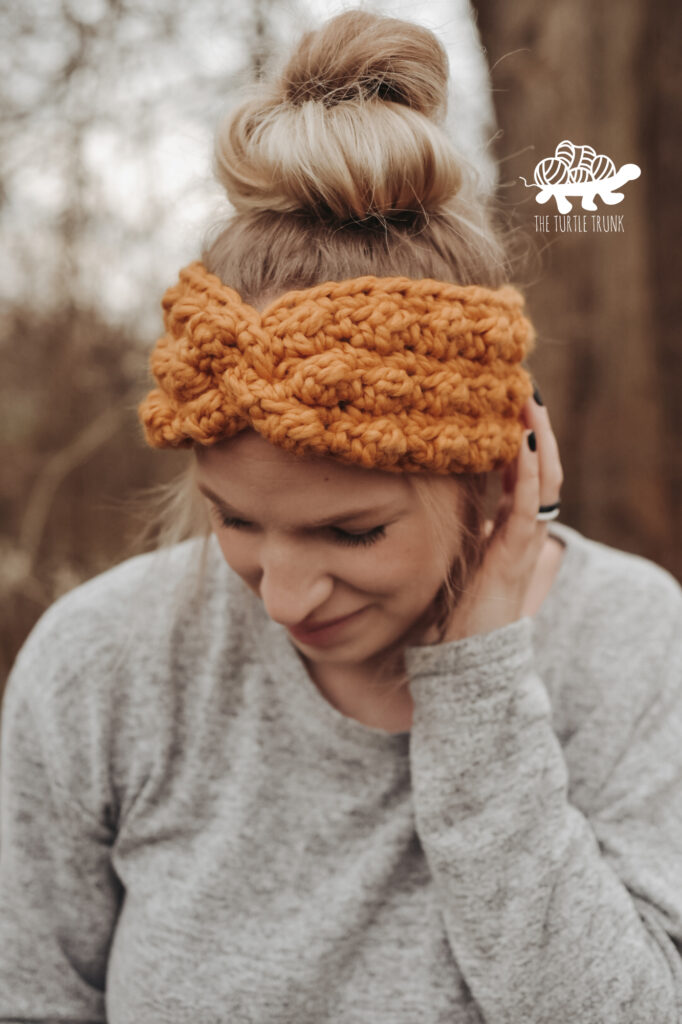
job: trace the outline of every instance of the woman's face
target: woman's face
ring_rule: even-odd
[[[310,661],[339,666],[370,664],[377,655],[400,644],[407,631],[426,612],[443,582],[443,574],[432,545],[427,517],[404,475],[364,469],[321,458],[303,459],[275,446],[249,428],[223,443],[197,451],[197,481],[203,494],[209,489],[221,504],[208,497],[212,525],[227,563],[262,601],[269,617],[288,628],[324,622],[354,613],[360,613],[313,643],[289,634],[296,647]],[[449,555],[457,552],[457,538]],[[453,502],[460,492],[453,488]]]

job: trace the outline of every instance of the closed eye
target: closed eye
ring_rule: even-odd
[[[329,527],[336,543],[349,546],[369,546],[385,536],[386,525],[380,525],[362,533],[351,533],[336,527]],[[244,530],[254,526],[250,522],[228,516],[213,504],[210,509],[222,527],[232,529]]]

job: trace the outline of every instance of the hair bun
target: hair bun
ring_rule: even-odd
[[[238,211],[304,211],[341,222],[437,209],[458,193],[462,183],[461,163],[442,125],[446,113],[449,66],[446,51],[433,32],[417,24],[362,10],[347,10],[304,35],[275,78],[250,88],[248,97],[227,117],[216,139],[216,170],[229,198]]]
[[[402,104],[428,117],[436,117],[445,104],[449,69],[447,54],[433,32],[391,17],[355,10],[345,12],[329,22],[322,30],[306,32],[286,66],[280,80],[284,98],[295,105],[311,100],[330,106],[340,102],[375,99]]]

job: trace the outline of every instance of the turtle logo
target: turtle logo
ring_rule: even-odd
[[[528,189],[535,187],[540,190],[536,196],[537,203],[544,204],[553,196],[559,213],[568,214],[573,207],[568,197],[582,197],[582,209],[593,211],[597,209],[595,202],[596,194],[606,205],[616,205],[624,199],[624,193],[615,191],[628,181],[638,178],[641,173],[640,167],[632,163],[625,164],[617,171],[614,163],[608,156],[597,154],[591,146],[577,146],[567,139],[556,145],[554,156],[543,159],[536,166],[534,172],[534,184],[529,185],[524,177],[520,178]]]

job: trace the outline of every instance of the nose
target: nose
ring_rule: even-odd
[[[262,571],[259,589],[259,595],[270,618],[288,627],[296,625],[327,604],[333,589],[333,579],[321,566],[305,556],[297,546],[287,551],[283,546],[264,554],[261,564]]]

